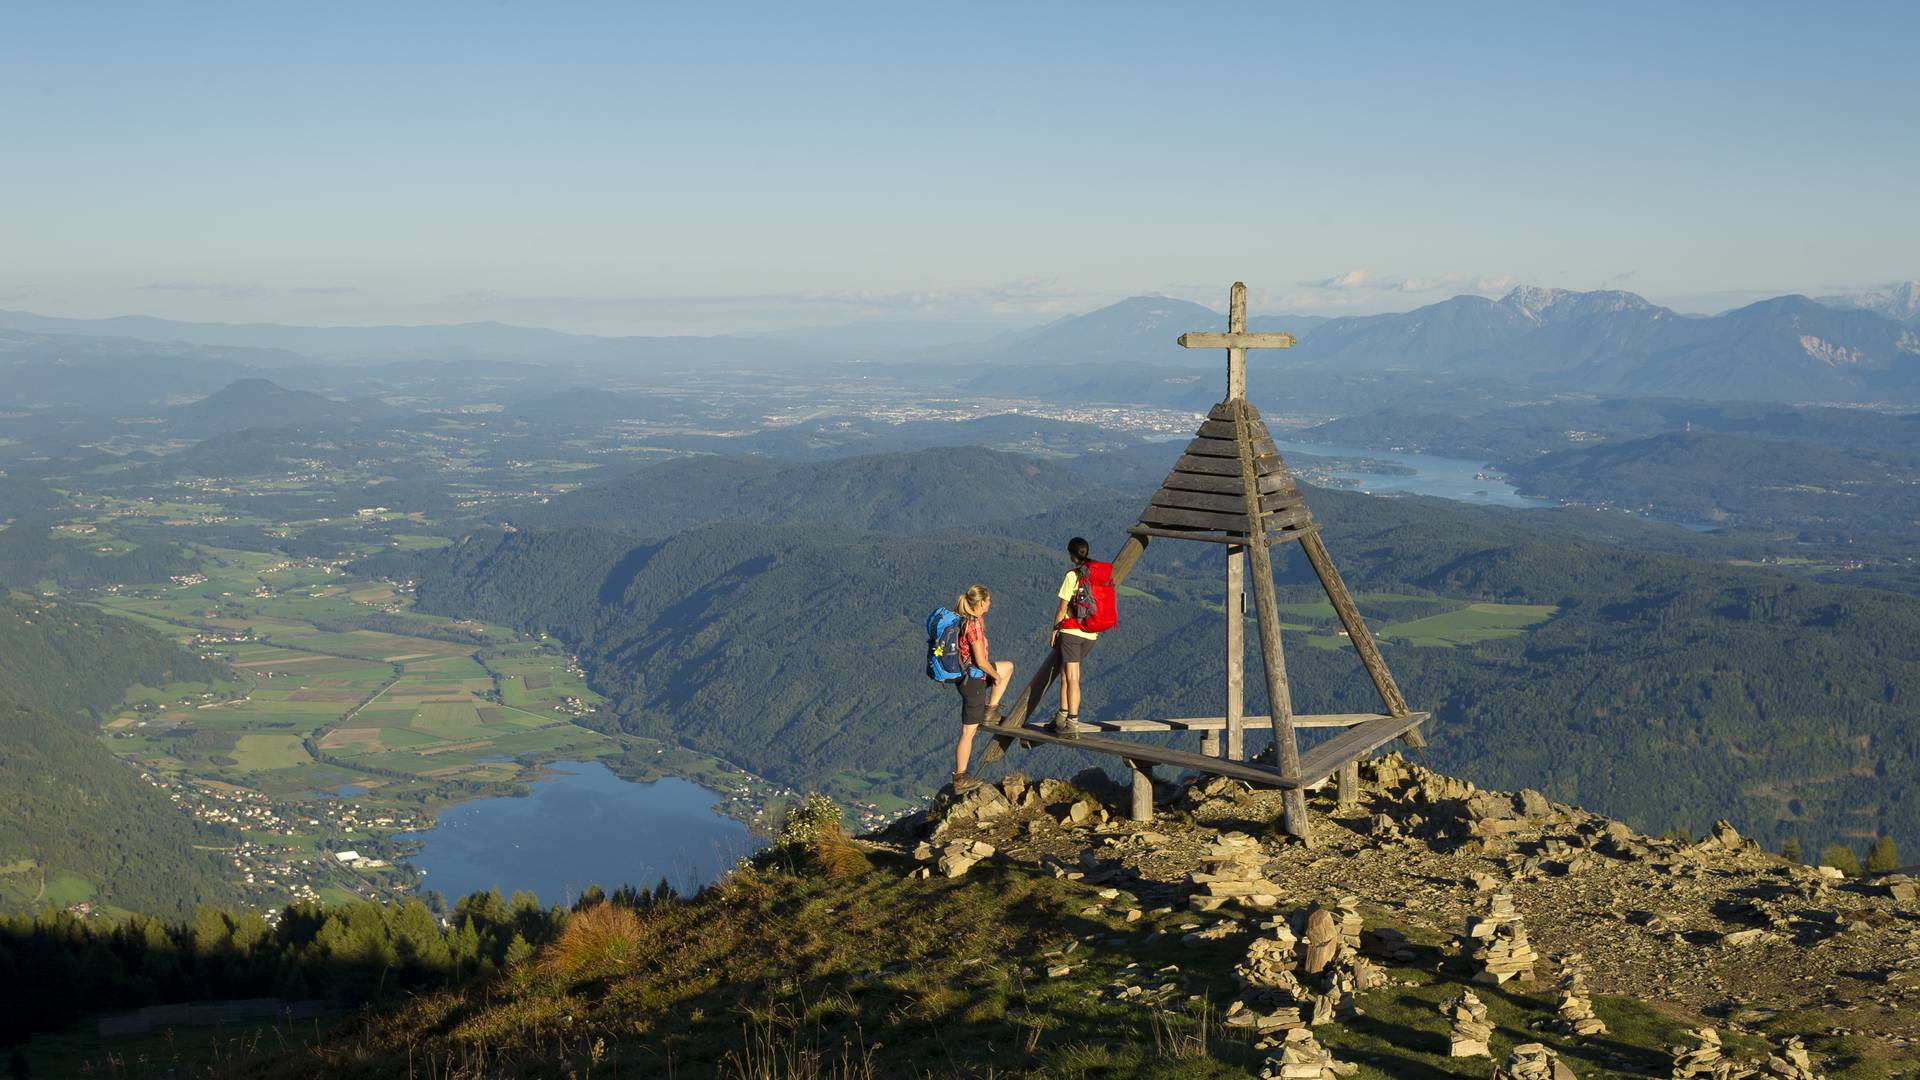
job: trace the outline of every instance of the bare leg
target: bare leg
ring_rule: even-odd
[[[988,714],[992,714],[997,707],[1008,687],[1015,667],[1011,661],[1002,660],[994,662],[996,677],[993,683],[987,707]]]
[[[1062,666],[1061,706],[1072,716],[1078,716],[1080,704],[1080,680],[1081,664],[1077,662],[1065,662]]]
[[[955,774],[962,774],[966,772],[971,756],[973,742],[981,725],[975,724],[964,724],[956,749],[956,760]]]

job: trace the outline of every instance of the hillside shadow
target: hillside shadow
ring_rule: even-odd
[[[613,606],[621,604],[633,582],[649,562],[664,546],[659,544],[637,546],[620,559],[605,575],[598,592],[598,602],[603,605]]]

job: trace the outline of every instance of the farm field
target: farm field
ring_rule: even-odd
[[[258,553],[214,549],[204,580],[132,590],[102,599],[103,606],[165,631],[189,647],[228,658],[236,677],[228,684],[133,688],[122,713],[106,724],[114,750],[153,769],[231,784],[279,797],[321,796],[353,783],[393,799],[422,784],[435,787],[449,781],[503,782],[516,778],[523,756],[594,756],[619,748],[615,740],[575,722],[600,704],[568,657],[552,645],[521,641],[502,628],[413,614],[407,598],[384,582],[347,579],[331,568]]]
[[[1520,635],[1551,618],[1558,610],[1557,606],[1474,602],[1393,594],[1357,594],[1356,601],[1380,640],[1416,647],[1453,647]],[[1282,621],[1283,630],[1303,632],[1306,646],[1322,649],[1340,649],[1348,646],[1330,603],[1322,601],[1280,603],[1283,616],[1299,621]],[[1382,607],[1389,613],[1396,607],[1420,607],[1449,606],[1451,610],[1381,623]]]
[[[1558,605],[1541,605],[1473,603],[1457,611],[1389,625],[1378,633],[1382,638],[1403,641],[1416,646],[1447,646],[1468,645],[1482,641],[1522,635],[1527,629],[1546,621],[1558,612]]]

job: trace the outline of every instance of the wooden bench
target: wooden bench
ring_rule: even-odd
[[[1347,728],[1340,734],[1302,754],[1300,774],[1289,777],[1264,767],[1200,753],[1091,735],[1063,736],[1042,725],[983,725],[983,730],[992,735],[1018,739],[1027,746],[1045,743],[1120,757],[1131,771],[1131,818],[1137,821],[1150,820],[1152,812],[1151,767],[1161,765],[1233,778],[1255,785],[1284,789],[1297,789],[1315,785],[1340,768],[1430,719],[1430,713],[1411,713],[1401,716],[1374,714],[1324,714],[1294,717],[1298,726]],[[1133,733],[1208,729],[1224,723],[1224,717],[1159,720],[1119,720],[1081,724],[1094,730]],[[1248,717],[1249,721],[1269,722],[1267,717]]]

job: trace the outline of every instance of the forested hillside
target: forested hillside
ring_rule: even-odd
[[[132,549],[100,552],[83,539],[55,536],[44,515],[35,514],[0,529],[0,582],[26,589],[43,580],[70,589],[162,581],[171,576],[188,572],[193,563],[178,545],[164,541],[144,543]]]
[[[588,525],[645,537],[665,536],[715,521],[744,521],[768,524],[825,523],[903,533],[972,526],[982,521],[1036,514],[1088,488],[1088,482],[1059,466],[1031,458],[968,446],[862,456],[794,466],[758,458],[696,457],[672,460],[556,498],[545,508],[515,515],[515,521],[547,527]]]
[[[220,673],[219,666],[194,658],[145,628],[76,605],[8,596],[0,599],[0,911],[21,911],[87,899],[115,907],[152,912],[184,912],[203,902],[234,903],[240,898],[214,848],[230,845],[234,838],[200,827],[111,754],[79,720],[118,701],[130,684],[205,680]]]
[[[136,683],[157,687],[176,682],[206,683],[225,676],[224,664],[194,657],[155,632],[85,606],[0,592],[0,700],[73,719],[91,716],[121,701],[127,688]]]
[[[1920,736],[1909,722],[1920,699],[1920,603],[1894,594],[1800,583],[1752,571],[1569,541],[1495,523],[1440,502],[1317,492],[1311,497],[1336,557],[1375,623],[1407,618],[1382,594],[1536,606],[1553,614],[1527,630],[1425,646],[1390,637],[1385,648],[1411,699],[1436,711],[1434,762],[1498,787],[1532,786],[1654,829],[1703,827],[1721,815],[1774,842],[1796,835],[1806,847],[1885,832],[1920,845],[1920,807],[1887,780],[1920,766]],[[555,634],[576,646],[626,728],[677,738],[792,783],[856,791],[863,783],[929,791],[943,776],[955,718],[954,700],[920,674],[924,614],[975,579],[995,588],[994,649],[1027,672],[1042,653],[1060,561],[1053,546],[959,532],[898,536],[814,527],[713,526],[644,546],[588,530],[479,536],[416,563],[423,609],[496,620]],[[1102,716],[1211,713],[1219,709],[1217,588],[1200,545],[1155,545],[1132,582],[1151,595],[1124,599],[1122,627],[1103,641],[1089,666],[1088,710]],[[1321,613],[1298,608],[1288,657],[1300,710],[1370,708],[1370,690]],[[1282,579],[1296,602],[1314,598],[1304,560],[1283,551]],[[1099,520],[1089,499],[1083,531],[1117,547],[1120,522]],[[1029,523],[1037,539],[1056,523],[1046,515]],[[1124,515],[1128,500],[1113,498],[1105,513]]]

